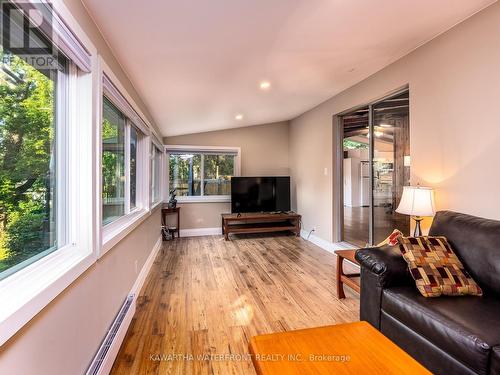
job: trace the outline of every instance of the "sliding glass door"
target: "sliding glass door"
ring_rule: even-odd
[[[343,240],[361,247],[369,243],[370,224],[370,189],[371,191],[369,144],[369,107],[363,107],[342,117],[343,125]]]
[[[357,246],[376,244],[382,241],[396,228],[404,232],[409,231],[409,217],[394,212],[401,198],[403,186],[409,185],[410,173],[409,108],[409,95],[406,91],[345,114],[342,118],[343,134],[343,221],[343,240]]]
[[[408,91],[397,96],[386,99],[372,106],[373,122],[373,158],[372,162],[373,174],[372,184],[373,194],[373,225],[372,244],[380,243],[396,228],[408,234],[409,226],[409,217],[395,212],[402,195],[403,186],[409,185],[410,179],[410,153],[409,130],[409,104]]]

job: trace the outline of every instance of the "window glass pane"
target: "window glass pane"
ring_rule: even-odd
[[[137,130],[133,127],[131,127],[130,134],[130,208],[132,209],[136,207],[137,182],[136,180],[137,176]]]
[[[201,196],[201,154],[171,153],[169,157],[169,173],[170,189],[177,189],[177,196]]]
[[[204,195],[231,195],[230,179],[234,174],[234,155],[218,155],[208,154],[204,156]]]
[[[108,224],[115,220],[124,214],[125,206],[125,153],[124,147],[125,117],[108,99],[104,98],[103,103],[102,149],[103,147],[102,168],[102,173],[103,185],[102,189],[103,201],[103,224]]]
[[[62,171],[64,156],[59,157],[58,152],[63,146],[56,140],[63,138],[65,122],[62,115],[56,119],[56,113],[64,113],[65,102],[62,93],[57,93],[58,79],[66,73],[67,62],[59,58],[59,68],[38,68],[28,64],[23,59],[0,46],[0,279],[4,278],[39,259],[65,244],[65,225],[58,226],[58,222],[65,222],[64,217],[67,206],[63,189],[65,175]]]

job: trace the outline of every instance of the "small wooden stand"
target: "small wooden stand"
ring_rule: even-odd
[[[291,212],[287,213],[252,213],[230,214],[222,214],[222,232],[225,236],[225,240],[229,240],[229,233],[259,233],[283,231],[292,231],[296,236],[300,236],[301,215]]]
[[[178,238],[180,237],[180,207],[170,208],[169,209],[168,204],[164,204],[162,205],[161,214],[161,222],[162,226],[166,227],[166,216],[168,215],[177,214],[177,226],[176,230]]]

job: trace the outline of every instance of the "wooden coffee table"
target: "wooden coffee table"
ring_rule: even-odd
[[[431,374],[426,369],[381,333],[366,322],[359,322],[270,334],[252,337],[249,344],[249,348],[257,374],[262,375],[301,374],[368,374],[372,375],[379,374],[383,375],[396,374]]]

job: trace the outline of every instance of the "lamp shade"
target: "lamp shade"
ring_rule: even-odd
[[[434,191],[432,188],[424,187],[404,186],[401,200],[396,212],[403,214],[415,216],[432,216],[435,214],[434,197]]]

